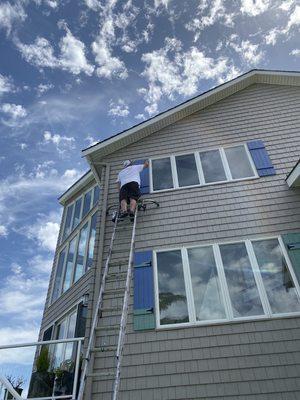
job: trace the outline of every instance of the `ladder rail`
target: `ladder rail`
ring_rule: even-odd
[[[113,231],[111,238],[109,250],[106,260],[104,269],[101,281],[101,285],[93,317],[88,345],[86,351],[86,355],[84,359],[85,361],[83,370],[82,370],[79,390],[78,395],[78,400],[82,400],[84,392],[87,374],[88,373],[90,357],[91,357],[91,352],[94,341],[95,333],[95,329],[98,323],[99,315],[99,311],[101,311],[103,300],[103,296],[105,288],[107,274],[108,274],[109,263],[111,258],[114,241],[116,233],[116,230],[118,222],[118,218],[116,218]]]
[[[116,353],[116,371],[115,378],[113,386],[112,400],[117,400],[118,396],[120,383],[121,365],[123,354],[123,350],[125,341],[126,329],[128,314],[128,309],[130,294],[130,289],[132,277],[133,267],[133,260],[135,244],[135,236],[136,226],[137,220],[138,208],[136,208],[132,232],[130,250],[128,262],[127,274],[126,279],[126,285],[124,293],[122,313],[121,317],[119,334],[118,339],[118,343]]]

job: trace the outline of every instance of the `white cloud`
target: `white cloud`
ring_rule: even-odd
[[[25,44],[16,39],[15,43],[23,58],[28,62],[37,67],[41,67],[56,68],[68,71],[75,75],[81,74],[81,72],[87,75],[92,75],[94,67],[88,63],[85,54],[85,45],[79,39],[75,38],[69,29],[65,26],[66,34],[59,42],[60,54],[58,57],[55,56],[53,47],[47,39],[42,37],[37,37],[33,44]]]
[[[264,51],[260,50],[260,46],[257,44],[252,43],[248,40],[242,41],[239,43],[237,43],[237,38],[234,34],[233,37],[233,41],[228,44],[236,51],[236,52],[240,54],[241,58],[248,64],[246,65],[256,65],[263,60],[264,56]]]
[[[15,4],[11,4],[10,2],[3,2],[0,6],[0,28],[2,28],[6,29],[8,35],[11,31],[14,24],[25,20],[27,16],[20,2],[16,2]]]
[[[88,135],[84,140],[88,142],[88,146],[92,146],[97,143],[98,143],[98,139],[97,141],[93,136]]]
[[[1,107],[1,111],[6,114],[13,119],[23,118],[26,117],[27,113],[25,108],[21,105],[12,104],[8,103],[4,103]]]
[[[25,150],[28,146],[26,143],[20,143],[19,146],[21,149],[21,150]]]
[[[159,50],[156,50],[150,53],[143,54],[142,59],[146,65],[142,75],[148,80],[148,88],[142,88],[138,90],[148,104],[144,111],[151,115],[157,112],[158,108],[158,103],[162,96],[166,96],[172,100],[176,94],[190,96],[196,93],[201,79],[212,79],[221,82],[224,77],[234,68],[227,58],[222,57],[214,59],[205,55],[205,53],[197,48],[193,47],[186,51],[182,51],[180,40],[167,38],[165,47]]]
[[[286,30],[288,31],[295,26],[296,26],[300,25],[300,6],[298,5],[297,5],[294,10],[291,14],[287,25]]]
[[[62,155],[66,150],[70,150],[75,149],[75,138],[57,134],[53,134],[49,131],[45,131],[43,135],[43,140],[44,138],[43,144],[48,144],[50,143],[55,145],[58,152]]]
[[[161,6],[165,6],[163,7],[168,8],[168,6],[170,2],[170,0],[154,0],[154,4],[155,8],[157,8]]]
[[[8,235],[8,231],[7,229],[4,225],[0,225],[0,237],[3,236],[1,237],[6,237]]]
[[[287,1],[283,1],[280,5],[279,8],[283,10],[283,11],[287,11],[295,4],[295,0],[285,0]]]
[[[95,11],[99,10],[101,7],[101,3],[97,0],[84,0],[85,3],[87,7]]]
[[[42,83],[38,85],[36,89],[39,94],[42,94],[49,91],[50,89],[54,88],[54,85],[52,84],[44,84]]]
[[[256,16],[263,13],[264,12],[268,9],[270,2],[270,0],[241,0],[241,9],[242,13],[248,14],[250,16]]]
[[[129,115],[129,111],[128,106],[123,100],[120,99],[116,102],[118,103],[114,103],[113,101],[110,101],[108,114],[112,116],[123,117],[125,117]]]
[[[116,77],[121,79],[125,79],[129,76],[124,62],[117,57],[113,56],[113,52],[112,48],[115,43],[116,39],[115,30],[114,26],[115,22],[113,13],[113,9],[115,5],[116,1],[114,0],[110,0],[107,4],[103,11],[101,18],[103,22],[99,33],[95,41],[93,41],[91,46],[93,52],[95,56],[95,60],[98,65],[96,69],[96,74],[100,77],[111,79],[111,78]]]
[[[267,45],[272,45],[274,46],[276,44],[278,37],[280,34],[280,30],[277,28],[272,28],[267,34],[265,38],[265,41]]]
[[[5,76],[1,74],[0,75],[0,96],[5,93],[9,93],[14,91],[14,86],[10,78]]]
[[[289,54],[293,56],[300,57],[300,49],[293,49]]]
[[[36,273],[44,274],[48,274],[49,275],[51,271],[53,263],[53,259],[49,257],[45,257],[41,255],[37,255],[27,261],[31,272]]]

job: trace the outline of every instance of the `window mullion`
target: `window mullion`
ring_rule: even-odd
[[[149,173],[150,189],[150,193],[154,192],[153,191],[153,184],[152,169],[152,161],[153,160],[149,159]]]
[[[291,276],[296,289],[297,294],[300,300],[300,286],[298,282],[298,280],[295,274],[289,258],[283,241],[281,236],[279,236],[278,239],[280,247],[281,247],[282,253],[285,259],[286,263],[286,265]]]
[[[80,212],[78,226],[79,224],[82,220],[83,209],[84,203],[84,194],[83,196],[82,194],[81,199],[82,197],[81,204]]]
[[[230,297],[228,288],[224,269],[220,251],[219,247],[217,244],[213,244],[213,250],[216,264],[218,272],[218,275],[222,292],[224,303],[226,313],[227,317],[229,320],[233,320],[233,312]]]
[[[194,299],[192,285],[190,270],[187,250],[186,248],[182,248],[181,252],[183,264],[183,269],[185,284],[187,298],[187,302],[190,322],[196,322],[196,316]]]
[[[220,148],[219,150],[221,157],[222,163],[223,161],[223,165],[225,172],[226,176],[229,181],[233,180],[229,166],[226,156],[224,148]]]
[[[256,177],[260,177],[259,176],[252,157],[248,148],[247,144],[245,143],[244,145],[245,151],[247,155],[248,159],[250,163],[251,169],[252,167],[253,172]]]
[[[200,184],[203,185],[205,184],[205,181],[202,166],[200,158],[200,156],[199,152],[194,152],[196,163],[199,179]]]
[[[154,285],[155,303],[155,310],[156,322],[156,326],[159,327],[160,325],[160,317],[159,298],[159,292],[158,281],[157,264],[157,260],[156,253],[157,252],[153,251],[153,265],[154,281]]]
[[[271,316],[272,315],[272,311],[270,305],[264,285],[259,267],[255,254],[252,244],[250,240],[245,240],[245,243],[252,269],[260,297],[264,311],[264,312],[267,316]]]
[[[171,164],[172,175],[173,181],[173,187],[175,188],[179,188],[179,185],[177,172],[175,156],[170,156]]]

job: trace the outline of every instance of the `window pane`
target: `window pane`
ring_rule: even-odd
[[[233,180],[234,179],[244,178],[254,176],[254,172],[253,171],[247,154],[244,146],[240,145],[242,146],[238,146],[224,149],[227,159]]]
[[[269,239],[271,240],[253,241],[252,243],[263,281],[271,307],[273,313],[284,313],[300,311],[300,305],[294,283],[290,274],[283,254],[281,248],[277,239]]]
[[[100,196],[100,189],[98,185],[96,186],[95,186],[94,190],[93,205],[93,206],[97,205],[95,204],[98,203]]]
[[[244,243],[234,243],[236,244],[220,245],[220,249],[222,258],[233,311],[234,317],[240,317],[258,315],[264,314],[253,272],[247,252],[246,247]]]
[[[63,240],[70,234],[71,230],[72,216],[74,205],[73,203],[71,206],[68,206],[67,211],[65,223],[63,236]]]
[[[73,221],[73,224],[72,229],[73,229],[77,226],[80,221],[80,216],[82,200],[82,197],[81,197],[76,201],[75,206]]]
[[[199,184],[199,180],[197,168],[194,154],[188,154],[190,155],[175,156],[177,171],[179,185],[180,187],[185,186],[195,185]]]
[[[84,199],[84,203],[83,208],[82,217],[83,219],[85,215],[89,212],[91,204],[91,198],[92,192],[91,190],[85,194]]]
[[[180,249],[173,251],[157,253],[157,262],[158,278],[159,296],[160,322],[162,325],[169,324],[181,323],[189,321],[186,296],[181,253]]]
[[[77,313],[75,312],[71,314],[69,318],[69,322],[67,331],[66,338],[73,338],[75,337],[75,333],[76,319]],[[71,359],[73,358],[75,354],[74,355],[75,346],[76,346],[75,342],[71,342],[73,343],[66,343],[65,353],[64,358],[66,360]]]
[[[74,281],[75,282],[83,275],[84,271],[84,258],[87,241],[88,227],[88,223],[81,229],[80,234],[80,236],[77,254],[75,270]]]
[[[96,231],[97,213],[96,213],[92,216],[91,223],[90,233],[89,240],[88,256],[87,265],[87,269],[91,267],[93,262],[93,256],[95,243]]]
[[[64,282],[63,287],[63,292],[64,292],[71,286],[72,270],[73,272],[74,259],[75,247],[77,236],[75,236],[70,243],[67,260],[65,274]]]
[[[207,183],[222,181],[226,181],[227,180],[223,165],[220,154],[219,150],[211,150],[200,153],[200,158],[205,181]]]
[[[59,343],[55,345],[54,346],[54,353],[53,368],[55,368],[59,367],[64,358],[64,350],[65,346],[63,343]],[[65,339],[66,329],[66,319],[65,319],[57,326],[55,338],[56,340],[61,339]]]
[[[222,319],[226,318],[222,295],[216,266],[212,246],[209,247],[202,247],[190,249],[188,251],[189,264],[190,268],[195,306],[196,314],[196,321]]]
[[[63,268],[65,259],[65,255],[66,251],[65,248],[60,254],[59,256],[56,273],[55,280],[52,297],[52,302],[56,300],[60,294],[60,289],[62,278]]]
[[[164,189],[173,188],[173,184],[170,158],[163,158],[161,159],[153,160],[152,163],[152,168],[153,186],[153,190],[160,190]]]

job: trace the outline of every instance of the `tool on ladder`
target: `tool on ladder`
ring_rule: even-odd
[[[118,341],[115,359],[116,363],[116,371],[114,375],[114,382],[113,387],[112,400],[117,400],[120,386],[121,366],[123,354],[123,350],[125,341],[126,330],[130,292],[130,288],[133,270],[133,261],[135,242],[135,236],[137,220],[138,210],[142,210],[145,211],[147,204],[154,204],[157,208],[159,205],[156,201],[142,200],[139,204],[135,211],[131,237],[130,251],[128,260],[128,264],[126,276],[126,285],[125,285],[122,311],[119,329]],[[78,400],[82,400],[84,392],[86,380],[88,372],[90,359],[95,336],[95,332],[99,319],[102,315],[103,301],[103,297],[111,258],[113,251],[113,247],[119,220],[116,217],[114,224],[113,232],[111,237],[109,249],[102,276],[100,289],[92,322],[89,340],[84,361],[84,367],[81,376],[80,385],[78,395]]]

